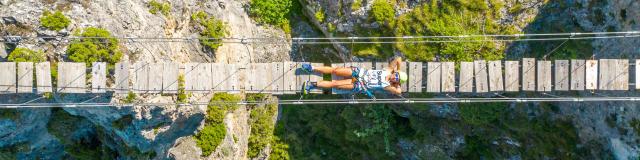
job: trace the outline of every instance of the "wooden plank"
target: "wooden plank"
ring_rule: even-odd
[[[298,85],[296,77],[296,72],[300,67],[298,62],[292,62],[286,61],[288,62],[284,62],[284,88],[283,93],[286,94],[294,94],[300,90],[302,84]]]
[[[459,86],[458,91],[461,92],[473,92],[473,87],[474,71],[473,66],[474,68],[474,63],[472,62],[460,62],[460,72]]]
[[[17,93],[33,93],[33,76],[34,66],[33,62],[19,62],[18,64],[17,87]]]
[[[589,90],[593,90],[597,89],[598,83],[598,61],[596,60],[586,60],[585,67],[585,89]]]
[[[502,62],[500,61],[489,61],[488,63],[489,83],[489,90],[493,92],[500,91],[504,91],[503,79],[502,72]]]
[[[420,93],[422,92],[423,82],[423,67],[422,62],[407,62],[409,70],[408,75],[408,82],[407,80],[408,86],[408,92],[416,93]],[[439,73],[434,73],[434,76],[437,76],[437,92],[440,92],[440,71],[441,71],[440,67],[440,63],[438,61],[437,72]]]
[[[256,73],[249,74],[249,75],[253,75],[254,81],[256,84],[256,88],[259,93],[271,93],[271,88],[270,84],[268,80],[271,79],[271,67],[270,63],[256,63],[256,69]]]
[[[571,84],[570,86],[570,90],[584,90],[585,88],[585,76],[586,64],[585,60],[576,59],[572,59],[571,62],[570,80]]]
[[[167,62],[165,64],[164,62],[162,69],[163,69],[162,78],[162,93],[169,94],[176,94],[178,91],[178,85],[179,67],[179,63]]]
[[[522,61],[522,90],[525,91],[535,91],[536,87],[536,82],[535,84],[536,77],[535,72],[536,74],[535,59],[533,58],[523,58]]]
[[[427,62],[427,79],[426,92],[430,92],[435,93],[441,92],[442,68],[442,63],[438,62]],[[417,77],[418,76],[422,77],[422,75],[412,75],[414,74],[412,70],[419,67],[421,72],[422,65],[418,66],[414,66],[413,62],[409,62],[410,68],[410,73],[412,73],[409,78]],[[409,92],[421,91],[421,86],[420,84],[420,88],[412,89],[416,86],[413,83],[409,83]]]
[[[162,63],[151,63],[149,64],[148,77],[148,88],[147,93],[161,93],[162,91],[163,86],[162,85],[164,73],[163,71],[164,64]]]
[[[640,59],[636,59],[635,62],[635,87],[636,89],[640,89]]]
[[[475,88],[475,92],[479,93],[483,93],[488,91],[488,84],[487,69],[487,65],[485,61],[483,60],[477,60],[475,61],[474,62],[474,70]]]
[[[57,91],[61,93],[86,93],[86,65],[83,63],[59,62],[58,65],[58,86]]]
[[[226,73],[226,68],[227,64],[219,63],[211,63],[212,73],[212,80],[211,78],[212,86],[212,90],[215,92],[223,92],[227,90],[227,82],[231,75]]]
[[[51,78],[51,71],[50,64],[51,63],[47,62],[36,63],[36,75],[37,93],[48,93],[53,92],[53,90]]]
[[[12,62],[0,62],[0,93],[16,93],[17,89],[16,87],[17,83],[16,81],[17,73],[16,63]]]
[[[551,70],[551,61],[537,61],[537,91],[542,92],[548,92],[552,90]]]
[[[129,91],[129,75],[130,70],[129,63],[127,62],[120,62],[115,64],[115,76],[114,74],[115,80],[115,93],[121,94],[128,93]]]
[[[245,83],[244,85],[246,93],[258,93],[260,89],[259,88],[263,86],[259,86],[258,82],[255,81],[258,80],[256,77],[262,76],[261,73],[257,73],[260,67],[258,63],[250,63],[252,64],[248,64],[246,70],[249,74],[245,75],[248,77],[245,77]]]
[[[135,76],[135,80],[133,84],[133,86],[135,93],[143,93],[147,92],[148,88],[148,63],[144,62],[137,62],[134,64],[134,68],[133,73]]]
[[[301,62],[302,63],[298,63],[296,68],[294,72],[296,81],[296,92],[299,92],[303,90],[302,85],[304,83],[310,80],[310,73],[307,72],[302,69],[301,67],[303,63]]]
[[[616,75],[616,84],[614,88],[617,90],[629,90],[629,60],[625,59],[618,59],[617,62],[617,67],[616,71],[618,71]]]
[[[520,61],[505,61],[505,91],[511,92],[515,92],[519,91],[520,85],[520,77],[519,72],[520,74],[519,65]]]
[[[228,75],[228,78],[224,81],[226,81],[226,91],[230,93],[239,93],[241,88],[240,83],[240,77],[244,76],[245,74],[245,66],[244,66],[240,64],[226,64],[225,67],[225,75]]]
[[[271,93],[275,95],[283,94],[284,82],[283,73],[284,75],[284,63],[282,62],[272,62],[270,67],[271,71],[271,80],[269,84],[271,87]]]
[[[613,90],[614,82],[615,84],[614,74],[616,73],[615,69],[615,60],[611,59],[600,59],[598,63],[598,67],[601,72],[598,73],[598,81],[599,79],[598,88],[600,90]]]
[[[554,89],[557,91],[568,91],[570,86],[569,81],[569,60],[555,60],[555,64],[554,67],[555,71],[554,80]]]
[[[94,93],[106,93],[106,85],[107,77],[106,79],[107,68],[107,64],[104,62],[94,62],[93,64],[92,62],[91,79],[91,85],[92,87],[91,92]]]
[[[442,80],[441,84],[442,84],[441,88],[442,92],[455,92],[455,67],[455,63],[453,62],[441,62],[441,72]]]
[[[209,63],[189,63],[185,64],[185,90],[198,93],[206,93],[210,91],[212,87],[210,86],[212,85],[211,78],[212,71],[211,70],[211,64]]]

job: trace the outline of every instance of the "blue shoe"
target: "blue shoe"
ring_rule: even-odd
[[[310,93],[311,90],[316,88],[316,86],[314,85],[315,84],[309,81],[306,82],[302,84],[304,85],[302,86],[303,90],[303,94],[305,94],[305,95],[309,93]]]
[[[311,64],[307,63],[303,63],[301,67],[301,69],[309,73],[312,73],[313,72],[313,68]]]

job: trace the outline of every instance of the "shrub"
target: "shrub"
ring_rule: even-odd
[[[371,18],[375,21],[382,25],[385,25],[389,27],[392,27],[394,22],[395,14],[395,10],[392,5],[391,3],[390,3],[386,0],[375,0],[372,5],[370,13]]]
[[[118,41],[117,39],[111,36],[110,32],[104,29],[92,27],[84,29],[82,33],[77,34],[76,36],[83,37],[90,37],[88,38],[81,38],[81,39],[72,41],[68,48],[66,52],[68,57],[71,61],[78,62],[83,62],[90,66],[94,62],[107,62],[109,65],[108,69],[113,69],[113,65],[117,62],[122,58],[122,53],[119,48]]]
[[[25,48],[18,47],[9,54],[8,59],[9,61],[16,62],[42,62],[46,60],[44,52],[40,51],[35,51]]]
[[[351,10],[354,11],[360,9],[360,8],[362,4],[362,0],[354,0],[351,6]]]
[[[200,25],[200,40],[201,44],[207,47],[211,50],[215,50],[222,45],[220,38],[223,38],[228,35],[227,25],[222,21],[210,16],[206,13],[202,11],[197,12],[191,15],[191,20]]]
[[[129,91],[125,100],[123,101],[126,103],[133,103],[136,98],[136,94],[130,91]]]
[[[194,137],[196,138],[197,146],[201,148],[204,156],[207,156],[211,154],[217,147],[222,141],[226,135],[226,129],[224,124],[213,124],[211,125],[205,125],[205,127]]]
[[[288,153],[289,145],[281,141],[278,137],[274,136],[272,139],[271,152],[269,156],[269,160],[289,160],[290,158],[289,154]]]
[[[207,156],[211,154],[218,146],[222,141],[226,134],[226,129],[225,125],[223,121],[226,113],[228,111],[236,108],[237,106],[234,102],[241,100],[238,96],[226,93],[217,93],[213,95],[207,108],[207,115],[205,123],[205,126],[195,137],[197,144],[203,151],[203,156]]]
[[[65,28],[72,22],[59,11],[54,12],[53,15],[50,11],[46,10],[40,18],[41,24],[44,27],[50,30],[58,31]]]
[[[186,103],[188,98],[188,95],[186,93],[184,83],[185,83],[184,76],[185,75],[180,74],[178,78],[178,89],[177,102],[182,103]]]
[[[319,10],[316,12],[315,11],[315,15],[314,15],[316,19],[319,23],[323,23],[325,20],[325,14],[323,10],[321,9]]]
[[[248,151],[247,153],[250,158],[256,158],[262,149],[263,150],[272,140],[274,127],[274,122],[273,117],[277,111],[277,105],[273,104],[267,104],[269,105],[255,107],[251,110],[250,117],[251,118],[250,123],[251,129],[250,136],[248,140]]]
[[[250,9],[249,11],[252,17],[254,17],[257,21],[261,23],[265,23],[278,26],[282,26],[289,23],[288,17],[291,11],[292,5],[292,0],[250,0]]]
[[[155,15],[156,14],[159,12],[163,15],[168,17],[171,7],[170,3],[166,2],[160,3],[154,0],[151,0],[148,5],[150,6],[149,12]]]

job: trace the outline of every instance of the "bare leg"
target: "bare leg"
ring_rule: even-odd
[[[333,68],[335,67],[328,67],[325,66],[321,67],[315,67],[313,70],[320,73],[327,74],[334,74],[338,76],[349,77],[353,76],[352,75],[352,69],[347,67],[339,67]]]
[[[325,81],[321,81],[317,82],[317,86],[323,88],[329,88],[348,89],[353,89],[354,87],[354,86],[351,79],[345,79],[343,80],[339,80]]]

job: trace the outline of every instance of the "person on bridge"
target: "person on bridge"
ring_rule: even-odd
[[[401,65],[402,59],[398,57],[389,62],[388,68],[377,70],[355,67],[314,67],[307,63],[301,65],[302,70],[312,73],[313,72],[318,72],[324,74],[333,74],[347,78],[349,79],[327,81],[309,82],[304,83],[302,88],[304,89],[303,93],[306,94],[311,90],[318,87],[321,88],[333,88],[350,90],[356,93],[365,92],[371,95],[370,91],[383,90],[396,95],[400,95],[402,92],[400,85],[406,82],[408,77],[405,72],[399,71]]]

